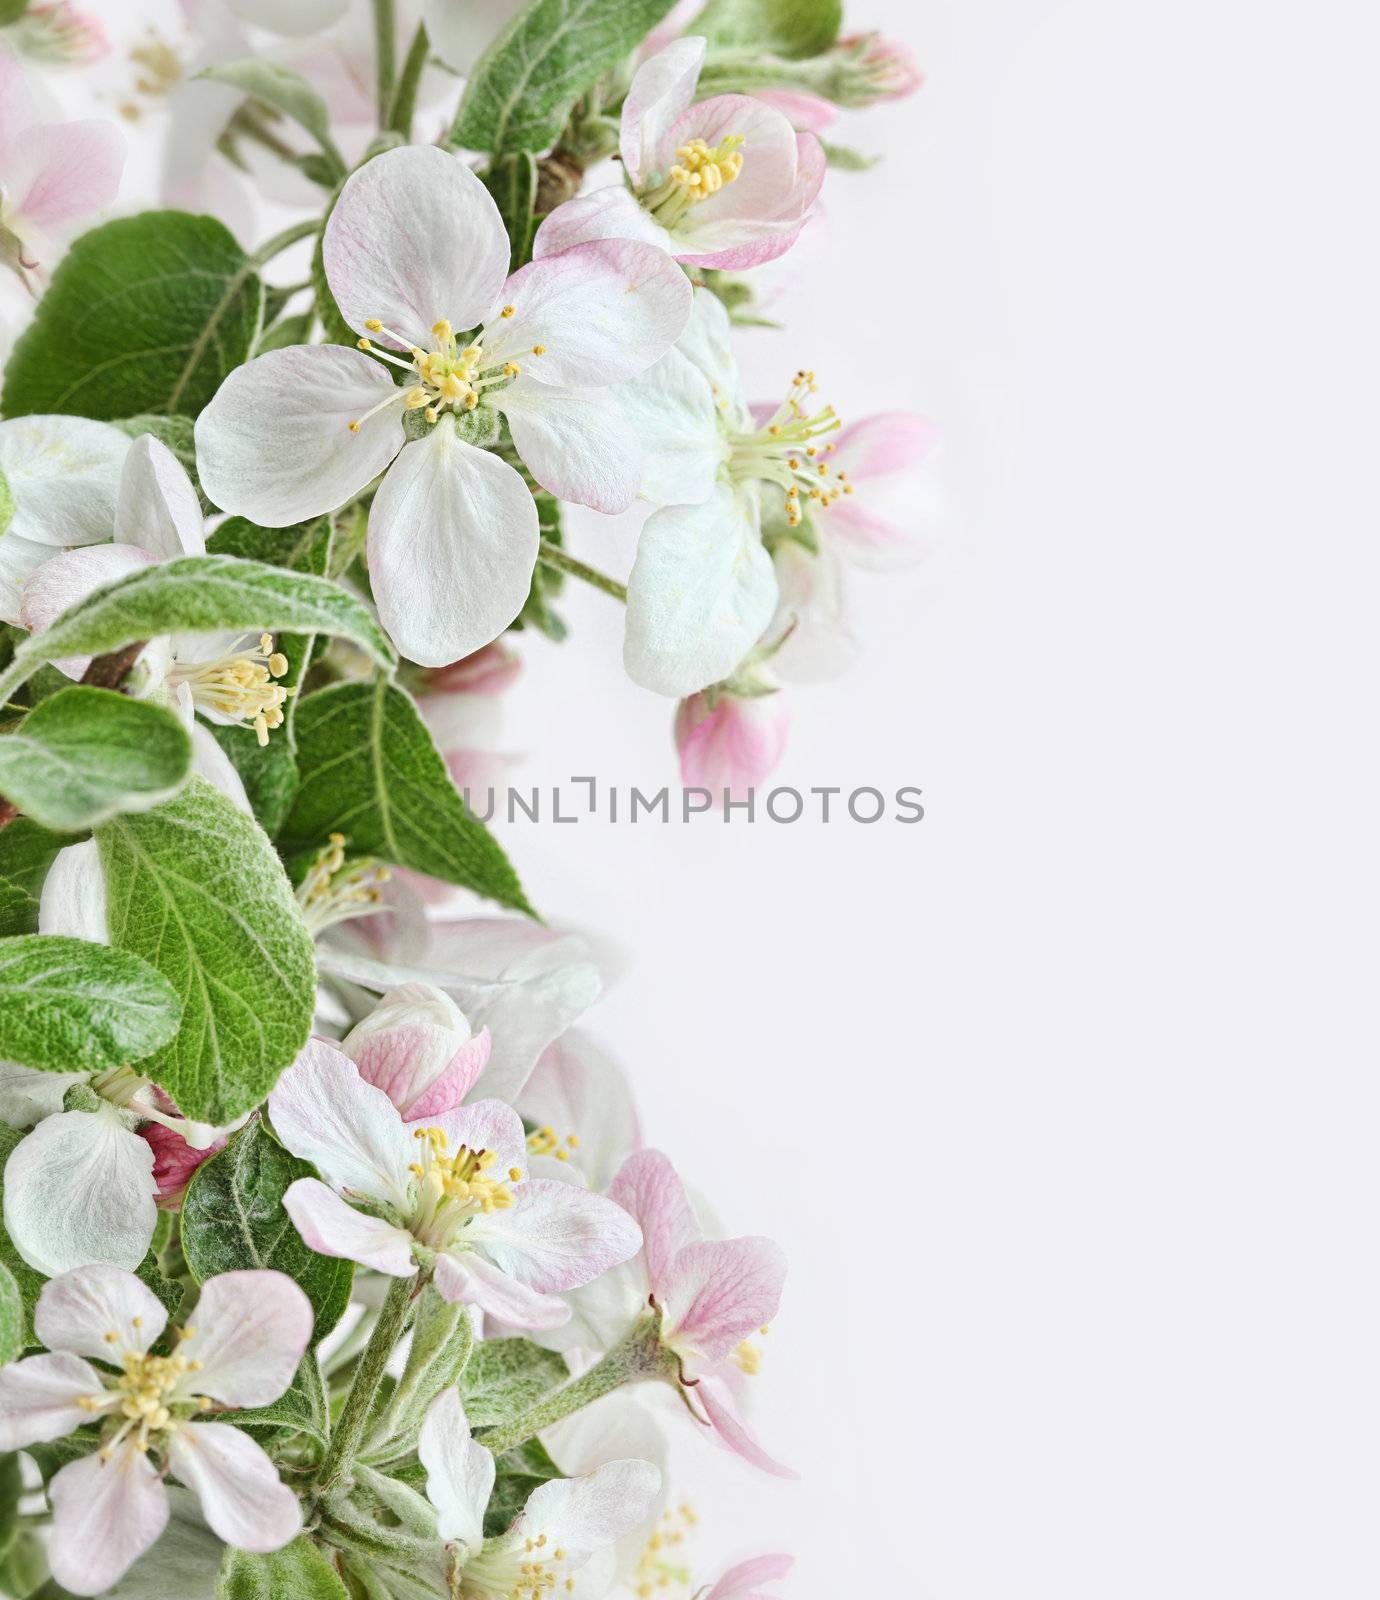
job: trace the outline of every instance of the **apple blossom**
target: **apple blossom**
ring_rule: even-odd
[[[783,112],[752,96],[724,95],[694,103],[695,89],[707,46],[703,37],[677,39],[638,68],[622,108],[620,152],[627,181],[563,203],[540,225],[533,247],[538,258],[598,239],[635,239],[653,243],[693,268],[744,269],[776,258],[791,246],[808,216],[825,178],[825,151],[812,133],[797,133]]]
[[[639,1230],[616,1204],[566,1184],[528,1178],[524,1129],[515,1111],[491,1099],[410,1124],[383,1091],[366,1082],[349,1058],[322,1040],[313,1040],[279,1081],[268,1100],[275,1130],[289,1150],[317,1165],[327,1182],[303,1177],[292,1184],[284,1198],[285,1208],[307,1244],[319,1253],[351,1259],[393,1277],[409,1277],[421,1266],[433,1269],[436,1289],[447,1301],[471,1303],[517,1327],[557,1327],[569,1318],[569,1308],[558,1296],[628,1259],[638,1249]]]
[[[622,1069],[583,1029],[573,1027],[546,1047],[517,1100],[517,1108],[534,1130],[527,1139],[533,1168],[548,1176],[570,1175],[603,1193],[626,1157],[642,1144],[640,1125],[630,1086]]]
[[[497,412],[506,417],[517,450],[537,481],[559,496],[608,512],[625,509],[637,493],[641,452],[624,431],[608,386],[632,377],[657,360],[682,332],[689,309],[690,285],[661,252],[627,239],[589,244],[507,274],[509,244],[496,205],[481,182],[454,154],[414,145],[375,156],[348,179],[325,230],[322,260],[345,320],[362,335],[358,351],[330,344],[273,350],[231,373],[195,425],[202,482],[215,503],[268,526],[283,526],[342,506],[388,468],[370,511],[368,557],[372,588],[385,626],[403,653],[425,666],[441,666],[493,640],[526,602],[538,546],[538,516],[527,482],[509,462],[465,438],[496,439]],[[424,416],[432,431],[409,442],[404,416]]]
[[[88,64],[108,54],[112,47],[98,17],[66,0],[53,0],[53,3],[30,4],[20,17],[0,32],[0,39],[13,45],[20,53],[40,61],[55,64]]]
[[[105,119],[58,122],[42,122],[14,54],[0,43],[0,265],[7,266],[32,288],[30,274],[43,269],[78,223],[111,204],[117,195],[125,158],[125,141],[117,126]]]
[[[491,1038],[487,1026],[474,1035],[462,1011],[448,995],[431,984],[406,983],[386,993],[372,1012],[343,1038],[339,1049],[354,1062],[363,1080],[384,1091],[406,1120],[413,1121],[458,1109],[479,1078],[490,1058]]]
[[[173,1354],[152,1353],[167,1324],[167,1312],[151,1290],[132,1274],[112,1267],[89,1266],[55,1277],[41,1292],[34,1316],[35,1332],[51,1354],[33,1356],[0,1370],[0,1448],[12,1450],[61,1438],[86,1424],[101,1424],[101,1447],[61,1468],[49,1486],[55,1529],[49,1553],[55,1579],[72,1594],[96,1595],[108,1588],[158,1539],[169,1519],[169,1503],[161,1473],[171,1471],[196,1494],[208,1524],[227,1544],[262,1553],[286,1545],[301,1529],[301,1508],[257,1442],[231,1425],[202,1419],[217,1406],[264,1406],[287,1389],[312,1331],[312,1309],[303,1291],[280,1272],[254,1270],[228,1273],[206,1280],[191,1324],[179,1330]]]
[[[684,784],[737,795],[759,786],[781,758],[789,731],[790,710],[787,698],[758,671],[744,693],[734,680],[680,701],[673,726]]]

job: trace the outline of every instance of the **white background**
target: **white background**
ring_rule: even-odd
[[[502,830],[543,909],[620,938],[633,960],[595,1022],[639,1082],[649,1133],[712,1198],[727,1227],[779,1237],[794,1268],[756,1389],[759,1432],[804,1478],[784,1487],[688,1440],[685,1485],[703,1512],[702,1579],[730,1555],[795,1550],[794,1600],[921,1595],[941,1600],[1371,1599],[1377,1592],[1376,1087],[1375,441],[1377,402],[1374,25],[1355,1],[1283,8],[1213,0],[865,0],[849,17],[907,40],[929,74],[917,98],[842,122],[836,136],[888,157],[874,173],[829,178],[830,245],[776,309],[790,332],[745,331],[739,349],[754,394],[769,397],[805,362],[846,417],[904,405],[943,421],[952,519],[926,567],[857,586],[867,657],[846,681],[799,694],[782,784],[924,788],[923,824],[516,826]],[[675,778],[668,710],[622,678],[616,607],[588,590],[569,595],[570,647],[534,643],[508,718],[524,784],[586,774],[651,790]],[[587,560],[626,572],[632,532],[587,518],[570,535]]]

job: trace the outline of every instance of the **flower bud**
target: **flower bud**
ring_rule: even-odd
[[[774,689],[739,695],[724,684],[682,700],[677,708],[674,731],[684,785],[718,791],[727,790],[737,795],[760,784],[775,767],[783,753],[789,731],[790,711],[785,695]]]
[[[355,1063],[363,1079],[384,1091],[407,1120],[439,1115],[458,1106],[487,1064],[491,1046],[487,1028],[474,1036],[465,1015],[448,995],[427,983],[408,983],[391,990],[371,1013],[346,1036],[339,1047]]]

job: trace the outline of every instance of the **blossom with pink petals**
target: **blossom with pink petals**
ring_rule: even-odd
[[[703,1600],[773,1600],[761,1592],[760,1586],[784,1579],[794,1566],[794,1557],[784,1554],[771,1554],[757,1557],[736,1565],[724,1574],[703,1596]]]
[[[403,1117],[410,1122],[453,1111],[460,1106],[481,1075],[490,1058],[491,1036],[486,1026],[476,1036],[460,1008],[442,990],[425,983],[407,983],[387,992],[371,1013],[345,1036],[339,1049],[354,1062],[362,1078],[387,1094]]]
[[[232,372],[195,423],[198,461],[203,487],[217,504],[267,526],[280,527],[336,509],[388,469],[370,509],[367,564],[384,626],[405,655],[425,666],[441,666],[490,642],[514,619],[527,599],[539,541],[537,509],[523,474],[483,445],[497,440],[500,412],[529,471],[551,493],[609,513],[627,509],[640,487],[641,453],[608,389],[655,362],[682,332],[690,307],[690,284],[659,249],[624,238],[586,244],[508,273],[509,239],[490,192],[457,156],[429,146],[408,146],[377,155],[349,178],[326,226],[322,248],[326,276],[344,318],[361,336],[359,350],[328,344],[274,349]],[[413,437],[403,419],[424,419],[432,431]],[[463,346],[456,332],[479,325],[479,331]]]
[[[731,93],[695,102],[695,92],[707,45],[703,37],[686,37],[673,42],[639,67],[623,105],[619,146],[628,186],[613,185],[562,204],[546,218],[535,237],[534,252],[538,258],[598,239],[635,239],[655,244],[691,267],[742,270],[771,260],[788,250],[810,214],[826,174],[825,152],[811,132],[797,132],[783,112],[759,98]]]
[[[314,1163],[325,1179],[299,1178],[284,1195],[284,1206],[307,1244],[321,1254],[350,1259],[390,1276],[409,1277],[421,1266],[433,1268],[435,1287],[445,1300],[472,1304],[518,1328],[556,1328],[569,1319],[569,1307],[559,1296],[630,1259],[642,1237],[634,1221],[616,1204],[571,1185],[529,1177],[525,1133],[517,1113],[496,1100],[485,1100],[416,1122],[407,1121],[384,1091],[365,1081],[351,1060],[325,1041],[312,1040],[274,1088],[268,1102],[275,1130],[288,1149]]]
[[[45,268],[79,223],[113,203],[118,191],[126,154],[125,139],[115,124],[102,118],[67,122],[42,122],[14,54],[0,45],[0,265],[7,266],[29,285],[29,274]]]
[[[790,707],[784,694],[765,685],[759,672],[750,693],[738,693],[731,682],[682,700],[677,708],[674,730],[683,783],[737,796],[760,785],[777,764],[784,751],[790,727]]]
[[[226,1543],[251,1552],[270,1552],[292,1541],[302,1526],[301,1506],[260,1446],[245,1431],[204,1418],[218,1407],[258,1407],[278,1399],[290,1383],[311,1335],[313,1316],[307,1296],[289,1278],[275,1271],[236,1271],[206,1280],[195,1313],[195,1323],[182,1329],[173,1354],[152,1353],[167,1324],[167,1312],[151,1290],[130,1272],[93,1265],[55,1277],[41,1292],[34,1316],[35,1332],[48,1351],[0,1369],[0,1449],[13,1450],[58,1439],[92,1422],[102,1426],[101,1448],[61,1468],[48,1487],[55,1525],[48,1553],[54,1577],[68,1592],[85,1596],[105,1592],[158,1539],[170,1517],[164,1475],[170,1472],[197,1495],[209,1526]],[[106,1369],[113,1363],[123,1368],[119,1378]]]

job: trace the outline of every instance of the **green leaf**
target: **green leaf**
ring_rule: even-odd
[[[36,1600],[72,1600],[51,1580],[43,1582],[48,1570],[45,1546],[37,1532],[31,1528],[21,1528],[0,1565],[0,1594]]]
[[[232,1548],[227,1549],[215,1591],[215,1600],[350,1600],[342,1581],[321,1550],[304,1537],[299,1537],[291,1544],[271,1554],[255,1555]]]
[[[561,1354],[542,1348],[523,1338],[485,1339],[475,1347],[458,1385],[468,1422],[474,1431],[502,1425],[522,1413],[567,1380],[570,1372]]]
[[[79,832],[120,812],[146,810],[173,796],[191,773],[191,737],[176,715],[158,704],[133,700],[110,690],[75,684],[44,700],[13,732],[0,737],[0,793],[45,827]]]
[[[537,193],[538,170],[536,160],[529,151],[520,150],[499,158],[482,177],[498,208],[510,241],[510,271],[515,271],[530,261]]]
[[[484,1532],[489,1538],[505,1533],[523,1510],[532,1492],[544,1482],[564,1476],[538,1439],[534,1438],[496,1459],[495,1481],[484,1519]]]
[[[375,684],[343,683],[311,695],[297,708],[296,731],[303,780],[280,837],[284,854],[319,848],[334,831],[345,835],[352,855],[372,856],[468,888],[515,909],[531,911],[515,872],[497,842],[465,806],[413,701],[398,687],[380,678]]]
[[[204,780],[195,777],[173,802],[148,813],[118,817],[95,830],[106,877],[110,939],[114,948],[145,957],[169,979],[183,1002],[183,1025],[174,1039],[141,1064],[141,1071],[165,1088],[187,1116],[218,1124],[230,1122],[259,1103],[306,1042],[314,1009],[315,983],[313,948],[282,866],[262,830]]]
[[[734,49],[741,48],[789,59],[814,57],[829,48],[838,36],[843,18],[842,0],[710,0],[685,28],[687,35],[704,35],[711,48]]]
[[[129,952],[75,938],[30,934],[0,941],[0,1059],[43,1070],[103,1072],[143,1059],[166,1045],[177,1035],[181,1006],[173,986],[148,962]]]
[[[255,354],[259,355],[272,350],[309,343],[314,317],[314,311],[306,310],[283,318],[265,331],[256,347]]]
[[[29,0],[0,0],[0,26],[5,26],[17,21],[24,16],[28,8]]]
[[[187,1189],[181,1211],[181,1238],[185,1259],[198,1283],[223,1272],[253,1268],[278,1270],[297,1282],[312,1304],[316,1317],[312,1343],[317,1343],[333,1329],[349,1303],[353,1271],[351,1262],[316,1254],[303,1241],[281,1203],[287,1188],[299,1178],[316,1176],[313,1167],[285,1150],[256,1117],[219,1152],[197,1169]]]
[[[475,1345],[472,1320],[464,1304],[446,1302],[429,1283],[420,1298],[405,1368],[372,1430],[365,1459],[387,1461],[413,1450],[424,1416],[434,1398],[461,1378]]]
[[[316,634],[280,634],[276,647],[288,658],[289,670],[279,681],[289,690],[282,727],[275,730],[267,745],[260,745],[252,728],[210,724],[210,731],[237,769],[257,819],[271,837],[277,833],[291,805],[299,782],[295,732],[296,697],[312,655]],[[330,568],[333,529],[329,517],[284,529],[264,529],[242,518],[229,518],[208,541],[209,551],[257,560],[298,572],[324,577]]]
[[[19,646],[9,669],[0,676],[0,699],[7,699],[43,661],[74,655],[97,655],[168,633],[292,631],[327,633],[350,640],[390,672],[396,663],[395,651],[365,605],[343,588],[325,579],[227,555],[186,556],[140,569],[96,591],[68,609],[57,621]]]
[[[20,1288],[12,1273],[0,1262],[0,1366],[18,1359],[24,1349],[26,1317]]]
[[[28,818],[19,817],[0,831],[0,936],[37,932],[42,884],[59,850],[78,839],[53,833]]]
[[[250,57],[211,65],[196,74],[196,78],[207,79],[238,89],[295,121],[311,135],[334,165],[336,178],[344,174],[347,166],[330,137],[330,112],[324,99],[312,85],[298,73],[263,60]]]
[[[498,154],[516,150],[546,151],[560,137],[575,103],[610,67],[631,52],[672,9],[672,0],[531,0],[489,47],[469,78],[449,140],[451,144]]]
[[[881,158],[877,156],[870,156],[852,147],[821,140],[821,146],[825,153],[828,165],[838,170],[855,171],[865,171],[875,167]]]
[[[0,1557],[7,1556],[14,1542],[20,1527],[19,1516],[19,1504],[23,1489],[22,1472],[18,1453],[10,1452],[0,1457]],[[6,1360],[13,1360],[14,1356],[7,1356]]]
[[[103,419],[127,418],[147,411],[196,417],[231,370],[247,359],[259,332],[264,290],[247,257],[223,224],[209,217],[160,210],[109,222],[81,236],[61,261],[28,329],[17,342],[6,369],[0,409],[5,416],[61,412]]]

